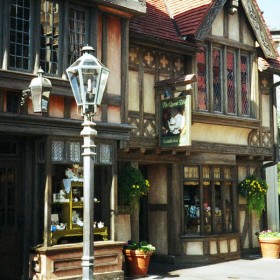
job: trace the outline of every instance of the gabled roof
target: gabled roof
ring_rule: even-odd
[[[171,42],[181,43],[183,44],[185,43],[183,39],[177,33],[172,20],[169,15],[168,11],[164,2],[164,0],[147,0],[146,3],[147,10],[146,15],[133,18],[130,22],[130,31],[134,32],[139,33],[148,37],[159,38],[157,39],[167,40]]]
[[[183,44],[187,44],[194,41],[200,41],[204,40],[210,29],[214,20],[227,1],[225,0],[146,0],[147,10],[146,15],[132,19],[130,23],[130,31],[138,33],[146,36]],[[239,0],[239,8],[243,7],[253,30],[266,58],[276,59],[278,55],[273,43],[272,38],[266,25],[261,12],[257,4],[256,0]]]

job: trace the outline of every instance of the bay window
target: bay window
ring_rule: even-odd
[[[249,53],[236,49],[223,46],[217,46],[212,44],[203,47],[196,57],[197,65],[197,90],[196,107],[198,111],[203,111],[213,113],[237,116],[242,117],[253,117],[251,111],[250,102],[251,64],[251,57]]]

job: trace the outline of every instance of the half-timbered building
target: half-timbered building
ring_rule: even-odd
[[[88,44],[94,47],[99,60],[110,69],[110,75],[102,103],[94,120],[96,124],[96,163],[93,171],[95,196],[94,211],[96,226],[94,230],[95,279],[124,279],[121,248],[127,240],[147,240],[157,248],[154,258],[174,263],[183,262],[206,263],[240,258],[242,252],[259,247],[254,233],[267,226],[277,228],[279,224],[278,202],[275,198],[278,189],[266,172],[279,161],[276,127],[275,98],[278,84],[273,82],[273,75],[280,75],[280,60],[256,0],[202,0],[198,1],[152,0],[84,0],[9,0],[0,2],[1,13],[0,78],[0,279],[81,279],[83,199],[81,117],[78,112],[65,71],[80,55],[81,47]],[[267,201],[267,211],[261,219],[248,213],[246,201],[237,194],[237,183],[252,173],[271,181]],[[124,203],[124,195],[118,188],[118,176],[127,164],[140,169],[151,185],[148,195],[141,199],[139,212],[131,212],[131,207]],[[30,99],[21,107],[22,91],[28,88],[41,66],[53,86],[47,113],[34,113]]]

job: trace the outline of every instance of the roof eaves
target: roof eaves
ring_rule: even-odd
[[[265,22],[261,12],[257,3],[255,0],[241,0],[242,5],[254,32],[260,46],[266,58],[276,59],[278,55],[277,56],[277,52],[273,43],[272,37]]]
[[[201,41],[203,41],[208,33],[211,27],[213,22],[218,14],[221,10],[225,4],[227,0],[214,0],[212,4],[208,9],[203,20],[199,26],[194,36],[195,39]]]

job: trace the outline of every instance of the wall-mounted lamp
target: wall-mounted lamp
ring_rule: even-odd
[[[28,97],[32,99],[33,109],[34,113],[39,113],[46,112],[48,111],[48,107],[50,95],[52,89],[52,85],[50,80],[46,78],[43,77],[44,71],[40,68],[37,73],[39,77],[33,78],[31,82],[28,89],[22,91],[22,94],[21,105],[23,105]]]

